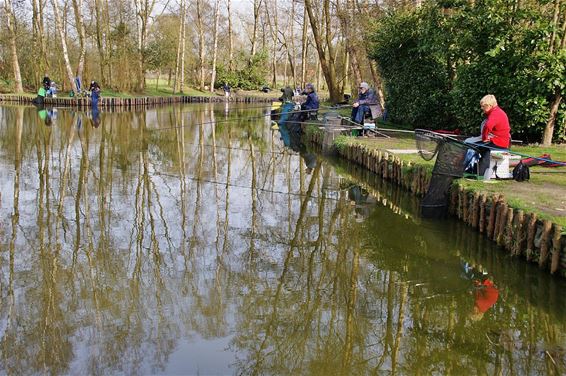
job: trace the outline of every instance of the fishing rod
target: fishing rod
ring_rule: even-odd
[[[498,148],[475,142],[470,143],[466,143],[457,139],[452,135],[448,135],[429,130],[425,130],[442,136],[471,147],[471,148],[476,147],[483,148],[487,149],[491,151],[506,152],[510,154],[517,155],[526,158],[532,158],[541,161],[560,165],[561,166],[566,166],[566,162],[556,161],[548,158],[531,156],[531,155],[515,151],[508,149],[504,149]],[[415,133],[413,130],[409,132]]]
[[[561,166],[566,166],[566,162],[557,161],[550,159],[541,157],[537,157],[522,153],[509,150],[510,149],[502,149],[475,143],[473,143],[468,145],[489,149],[491,151],[499,151],[499,152],[503,151],[512,154],[520,156],[526,158],[533,158],[533,159],[546,162],[560,165]]]
[[[202,144],[202,146],[206,147],[210,147],[222,149],[232,150],[249,151],[249,149],[245,148],[237,147],[223,146],[207,144]],[[298,155],[300,154],[295,152],[275,151],[258,151],[262,154],[267,153],[265,154],[284,155]],[[193,142],[190,143],[184,142],[183,145],[200,145],[199,143]],[[287,148],[283,148],[283,150],[288,150]]]
[[[225,123],[239,121],[244,122],[254,120],[262,119],[268,116],[271,116],[271,112],[267,114],[247,117],[242,118],[232,119],[216,120],[207,122],[197,123],[192,123],[182,126],[176,126],[161,128],[153,129],[156,131],[170,130],[175,129],[192,126],[208,125]],[[312,112],[314,110],[296,110],[294,111],[290,111],[282,114],[295,114],[308,112]],[[292,120],[288,122],[303,123],[299,121],[292,121]]]
[[[336,198],[321,196],[308,195],[305,193],[288,192],[288,191],[271,190],[266,188],[259,187],[253,188],[251,186],[235,184],[236,183],[223,182],[215,180],[199,178],[197,177],[186,176],[182,177],[192,181],[211,184],[218,185],[224,185],[222,186],[237,188],[260,191],[262,192],[269,193],[281,194],[290,196],[307,197],[314,199],[322,198],[323,197],[327,200],[332,201],[339,201],[340,199]],[[153,172],[153,175],[164,176],[173,178],[177,178],[181,176],[165,173],[157,172]]]

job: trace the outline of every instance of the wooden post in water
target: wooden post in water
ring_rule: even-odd
[[[519,256],[523,248],[526,238],[525,229],[525,223],[524,214],[523,210],[518,210],[515,216],[514,221],[514,228],[513,233],[514,233],[512,249],[512,256]]]
[[[552,227],[552,222],[545,219],[543,222],[541,241],[540,246],[539,265],[541,268],[545,266],[550,248],[550,235]]]
[[[486,222],[486,213],[487,197],[483,192],[480,196],[480,206],[479,223],[479,227],[480,233],[484,233],[486,230],[487,225]]]
[[[499,247],[504,245],[504,230],[505,228],[508,211],[508,205],[504,202],[500,205],[499,216],[499,225],[497,229],[497,233],[495,239]]]
[[[507,218],[504,231],[504,245],[506,250],[510,252],[512,252],[513,242],[514,231],[513,224],[514,216],[514,212],[513,208],[509,207],[508,206],[507,213]]]
[[[537,222],[537,217],[535,213],[531,213],[529,217],[529,220],[527,226],[527,238],[526,255],[527,261],[531,261],[534,250],[534,239],[536,234]]]
[[[495,226],[496,215],[496,211],[498,204],[498,199],[496,196],[492,196],[490,202],[491,200],[491,206],[489,211],[489,215],[487,227],[487,235],[489,239],[493,239],[494,230]]]
[[[559,224],[554,224],[554,235],[552,241],[552,248],[551,269],[550,271],[552,275],[559,269],[560,263],[560,258],[562,231],[562,226],[558,225]]]

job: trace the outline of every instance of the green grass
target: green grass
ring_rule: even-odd
[[[535,213],[541,218],[548,219],[566,228],[566,167],[553,168],[531,167],[531,180],[524,182],[516,182],[512,180],[492,180],[487,182],[465,179],[459,179],[456,183],[468,190],[481,192],[489,194],[503,194],[511,207]],[[402,138],[366,138],[341,136],[335,142],[338,149],[356,144],[383,151],[398,149],[417,149],[413,138],[406,137]],[[548,152],[554,160],[566,161],[566,145],[553,145],[549,147],[543,147],[539,145],[526,145],[524,146],[514,146],[512,150],[519,153],[535,156],[539,156]],[[436,160],[426,161],[417,154],[395,154],[402,160],[417,165],[425,166],[431,172]]]
[[[157,85],[157,80],[148,78],[146,81],[146,89],[141,93],[118,92],[107,88],[102,88],[102,96],[107,97],[116,97],[120,98],[135,97],[161,97],[186,95],[191,96],[213,96],[217,93],[211,93],[208,91],[203,91],[185,86],[184,93],[173,93],[173,87],[167,85],[167,79],[159,79],[159,85]]]

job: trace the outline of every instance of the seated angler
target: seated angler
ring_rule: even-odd
[[[286,88],[281,89],[282,94],[279,98],[278,100],[283,103],[290,102],[292,102],[294,94],[293,90],[288,86],[284,87]]]
[[[356,123],[363,124],[366,114],[368,114],[374,119],[381,115],[381,110],[379,102],[376,94],[369,86],[366,82],[362,82],[359,86],[359,95],[356,101],[353,103],[352,108],[351,120]]]
[[[482,128],[481,135],[482,141],[476,145],[479,146],[481,157],[479,164],[479,174],[482,176],[490,164],[490,150],[495,149],[509,149],[511,140],[509,120],[506,114],[498,105],[494,95],[485,95],[480,101],[480,106],[487,118]]]
[[[305,92],[302,93],[307,95],[306,101],[301,105],[301,109],[302,113],[301,120],[305,120],[314,114],[318,111],[319,107],[319,100],[314,88],[314,86],[310,83],[308,83],[305,88]]]

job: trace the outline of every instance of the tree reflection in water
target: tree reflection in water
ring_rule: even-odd
[[[57,121],[47,128],[33,108],[0,107],[1,246],[0,373],[106,374],[111,373],[359,374],[502,373],[564,373],[565,306],[559,295],[565,283],[554,280],[522,263],[514,262],[459,224],[422,222],[415,213],[416,202],[399,190],[355,168],[334,164],[320,157],[310,159],[309,170],[299,154],[284,148],[266,122],[248,119],[264,112],[253,109],[190,105],[142,112],[101,113],[99,128],[85,126],[88,113],[59,110]],[[474,284],[461,276],[462,261],[487,269],[499,290],[499,300],[477,321],[471,320],[475,295]]]

